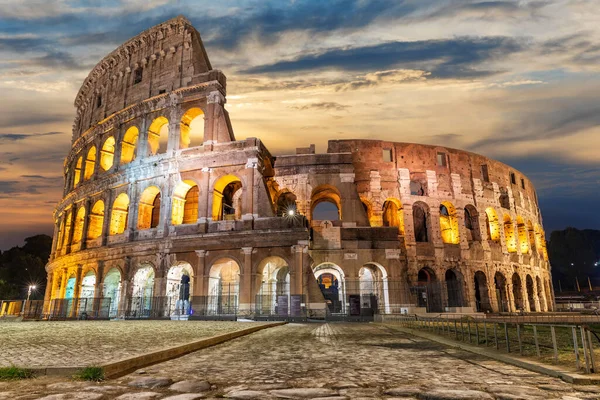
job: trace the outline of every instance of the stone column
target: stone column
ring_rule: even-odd
[[[243,272],[240,278],[239,303],[239,309],[238,313],[241,315],[246,315],[250,313],[252,300],[251,297],[251,283],[253,270],[252,269],[252,255],[253,247],[243,247],[241,249],[244,255],[244,261]]]
[[[73,205],[71,208],[71,219],[69,227],[66,229],[67,233],[67,238],[66,236],[64,240],[63,253],[67,254],[71,252],[71,248],[73,237],[76,218],[76,214],[77,208]]]
[[[134,237],[134,233],[137,229],[138,214],[139,208],[139,196],[140,196],[138,183],[131,183],[128,195],[130,200],[128,214],[127,228],[125,232],[128,238],[128,241],[132,241]]]
[[[53,240],[51,253],[49,261],[55,260],[53,259],[57,257],[56,250],[57,252],[58,242],[58,237],[59,225],[60,224],[56,223],[54,225]]]
[[[193,283],[193,291],[192,296],[207,296],[207,288],[205,285],[205,279],[204,279],[206,272],[205,273],[206,259],[206,250],[196,250],[195,252],[198,258],[197,266],[194,272]]]
[[[307,247],[303,245],[296,245],[292,246],[292,250],[295,256],[294,268],[290,270],[290,295],[303,295],[303,265],[304,251]]]
[[[209,207],[210,203],[209,199],[213,196],[210,190],[210,168],[205,167],[201,170],[202,172],[199,184],[199,197],[198,201],[199,205],[199,210],[198,214],[199,218],[200,230],[201,233],[205,233],[207,230],[208,221],[212,220],[212,211]]]
[[[96,314],[96,317],[102,311],[101,308],[102,303],[101,300],[103,296],[103,290],[104,282],[103,284],[104,274],[104,261],[98,261],[96,277],[94,288],[94,292],[93,301],[94,301],[93,310]]]
[[[458,221],[459,235],[459,240],[460,246],[462,250],[468,250],[469,246],[467,234],[467,230],[465,224],[465,215],[464,208],[456,208],[456,216]]]
[[[81,292],[82,276],[82,269],[83,267],[80,263],[77,267],[76,278],[74,288],[73,304],[71,317],[77,317],[79,309],[79,301]]]
[[[86,211],[82,230],[82,235],[81,239],[80,250],[83,250],[87,248],[87,244],[88,230],[90,218],[91,208],[90,200],[86,199],[82,204]]]
[[[112,190],[108,190],[103,200],[105,204],[103,222],[101,237],[102,242],[101,243],[102,246],[106,246],[110,232],[110,228],[112,212],[113,192]]]
[[[428,226],[428,234],[429,242],[433,243],[435,247],[439,247],[443,248],[444,244],[441,236],[440,225],[440,217],[439,208],[429,206],[429,220],[427,224]]]
[[[114,159],[112,167],[106,173],[113,173],[118,171],[121,161],[123,137],[124,137],[123,125],[121,124],[119,127],[115,136],[115,142]]]
[[[254,197],[255,183],[254,185],[255,170],[258,164],[258,158],[249,158],[246,165],[245,176],[246,174],[246,184],[244,188],[244,197],[242,206],[243,208],[242,213],[243,211],[242,220],[250,220],[254,219]]]
[[[66,294],[66,285],[69,273],[68,274],[68,270],[63,270],[62,276],[60,289],[59,292],[59,296],[57,296],[61,299],[64,299]]]
[[[47,280],[45,290],[44,300],[43,307],[43,314],[47,314],[50,306],[50,302],[51,300],[54,282],[54,273],[52,272],[48,272],[47,275]]]

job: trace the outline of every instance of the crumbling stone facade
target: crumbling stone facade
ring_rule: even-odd
[[[65,161],[65,190],[54,216],[56,222],[51,260],[48,264],[47,313],[59,307],[73,317],[82,310],[93,312],[108,303],[111,315],[166,316],[175,313],[175,302],[182,299],[181,276],[188,275],[191,308],[197,316],[250,315],[360,315],[364,313],[510,311],[547,311],[553,309],[550,271],[536,194],[531,182],[520,172],[504,164],[476,154],[444,147],[373,140],[331,140],[326,154],[315,154],[314,146],[298,149],[295,155],[273,156],[259,138],[236,140],[226,108],[226,75],[212,68],[197,31],[182,16],[153,27],[125,43],[102,60],[86,78],[74,102],[77,109],[71,150]],[[202,132],[194,137],[192,126],[199,121]],[[56,306],[67,298],[69,306]]]

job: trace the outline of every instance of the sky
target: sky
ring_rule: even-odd
[[[236,138],[259,137],[276,156],[315,142],[318,152],[326,152],[328,139],[365,138],[433,144],[469,150],[503,161],[527,175],[536,186],[546,231],[575,227],[600,229],[600,59],[600,13],[597,0],[499,1],[441,0],[250,0],[190,1],[136,0],[0,0],[0,241],[0,250],[22,244],[25,237],[40,233],[52,234],[52,213],[63,192],[63,161],[69,150],[74,115],[73,101],[82,82],[96,63],[122,43],[146,29],[180,14],[188,18],[200,33],[213,67],[222,70],[228,77],[227,102]]]

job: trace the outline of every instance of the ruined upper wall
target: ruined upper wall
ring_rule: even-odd
[[[77,139],[80,135],[94,125],[120,110],[154,96],[170,92],[179,88],[203,82],[205,79],[198,75],[213,70],[198,32],[185,17],[179,16],[147,30],[118,47],[95,66],[83,83],[74,103],[77,110],[77,115],[73,129],[73,140]],[[209,73],[203,76],[208,79]]]

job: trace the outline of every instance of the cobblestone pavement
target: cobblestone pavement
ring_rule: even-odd
[[[200,398],[267,399],[275,398],[384,399],[416,399],[427,400],[468,399],[525,400],[558,399],[567,400],[600,398],[600,386],[574,386],[556,379],[497,362],[486,358],[397,332],[377,324],[290,324],[285,326],[275,327],[176,359],[149,367],[118,379],[98,384],[71,381],[47,377],[13,383],[0,383],[0,399],[86,400],[109,399],[151,399],[190,400]]]
[[[60,322],[44,322],[0,323],[0,367],[13,365],[27,367],[87,366],[104,364],[108,362],[116,361],[160,349],[190,342],[199,339],[250,327],[250,323],[200,321],[64,321]]]

